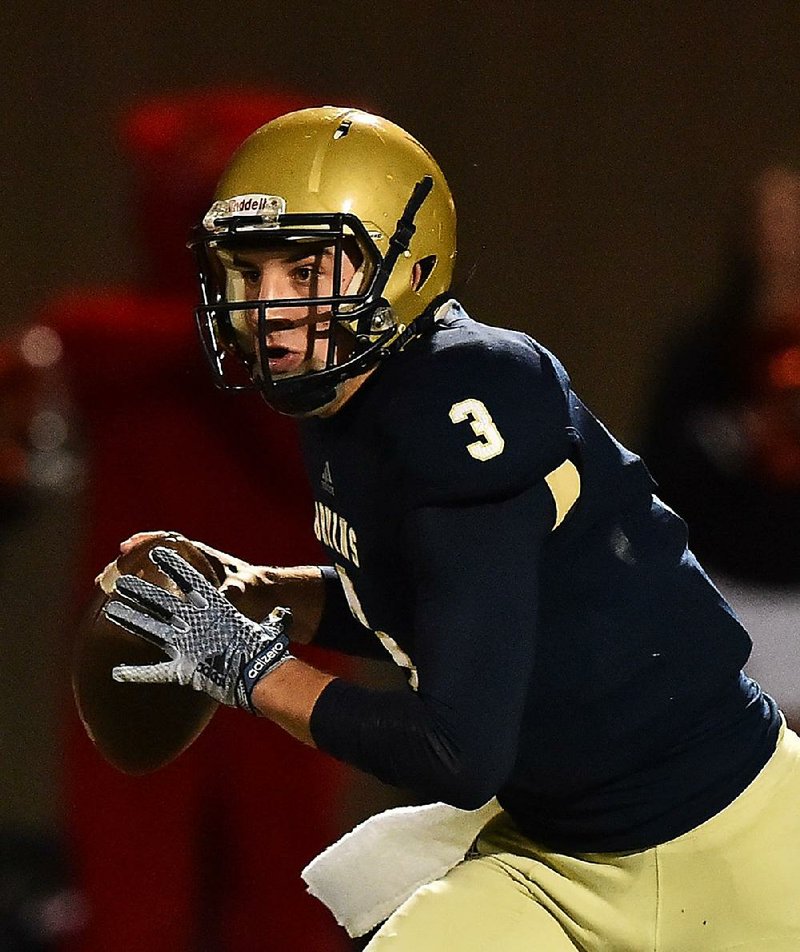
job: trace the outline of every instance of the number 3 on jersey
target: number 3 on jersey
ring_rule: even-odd
[[[467,445],[466,449],[476,460],[485,461],[500,455],[503,451],[505,444],[502,436],[493,421],[484,403],[474,398],[468,398],[453,404],[449,412],[449,416],[454,425],[468,420],[473,431],[480,439]]]

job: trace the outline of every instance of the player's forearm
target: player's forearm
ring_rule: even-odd
[[[257,683],[253,691],[252,703],[261,714],[274,722],[296,738],[311,746],[315,746],[309,727],[312,710],[324,688],[333,680],[333,676],[312,667],[296,658],[290,658]]]
[[[227,578],[224,590],[225,594],[236,607],[249,617],[256,619],[264,618],[276,605],[291,608],[293,619],[289,632],[291,640],[297,643],[308,644],[313,641],[320,624],[325,601],[325,588],[319,566],[276,567],[252,566],[247,574],[241,573]]]

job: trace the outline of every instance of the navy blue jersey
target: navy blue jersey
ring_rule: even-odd
[[[550,353],[524,334],[480,325],[453,303],[441,309],[432,328],[386,362],[336,414],[302,424],[306,460],[315,495],[315,531],[333,561],[319,643],[355,654],[389,654],[409,671],[408,689],[379,692],[338,679],[327,686],[312,712],[311,731],[317,746],[427,800],[442,800],[463,808],[477,807],[495,795],[527,836],[553,847],[586,852],[640,849],[679,835],[722,809],[755,777],[775,747],[780,719],[774,703],[740,672],[751,648],[747,634],[687,548],[686,524],[656,498],[645,464],[616,441],[572,392],[566,371]],[[579,476],[579,494],[565,498],[553,477],[565,468]]]

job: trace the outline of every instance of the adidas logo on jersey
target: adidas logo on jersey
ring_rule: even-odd
[[[332,495],[334,494],[334,489],[331,474],[330,465],[327,460],[324,464],[321,477],[321,487],[327,492]]]

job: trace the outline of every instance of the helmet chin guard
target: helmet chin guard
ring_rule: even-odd
[[[334,401],[341,383],[367,372],[418,332],[417,318],[449,285],[455,253],[455,217],[449,189],[436,163],[419,143],[388,121],[354,110],[325,107],[287,114],[261,128],[240,147],[222,178],[212,206],[188,241],[197,263],[202,299],[194,314],[216,385],[224,389],[261,391],[266,401],[278,411],[296,416],[315,413]],[[307,242],[330,249],[333,285],[328,295],[256,299],[245,294],[243,270],[236,257],[252,250]],[[322,366],[295,373],[271,373],[267,334],[294,309],[303,309],[302,323],[313,327],[309,340],[327,339]],[[357,248],[358,266],[350,287],[343,288],[344,254],[352,262]]]

